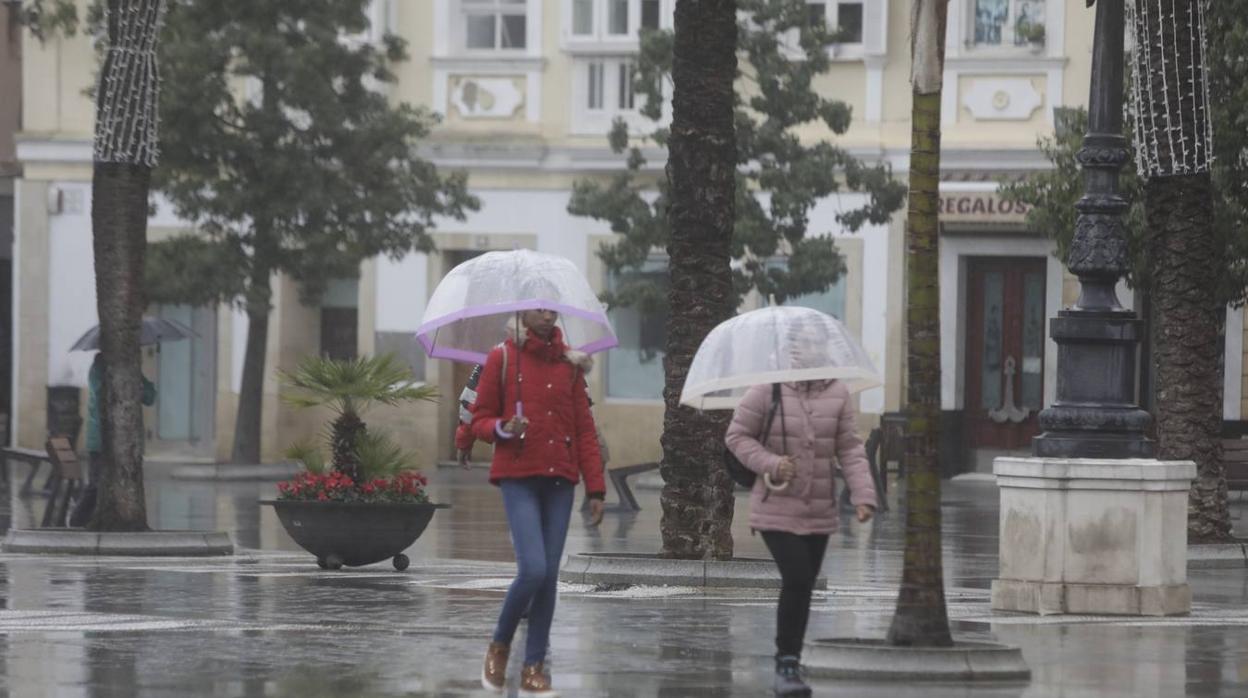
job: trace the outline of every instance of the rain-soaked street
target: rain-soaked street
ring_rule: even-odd
[[[286,537],[272,511],[255,502],[276,492],[273,485],[171,481],[165,466],[149,465],[149,520],[155,529],[228,529],[240,549],[232,559],[0,556],[0,672],[4,693],[13,696],[341,696],[480,696],[479,663],[513,567],[500,499],[481,471],[438,470],[430,474],[433,499],[454,505],[440,512],[411,551],[412,568],[397,574],[388,563],[336,572],[322,571]],[[978,686],[816,683],[816,696],[1248,696],[1248,570],[1195,568],[1188,573],[1195,599],[1191,616],[1174,618],[1040,617],[992,613],[987,592],[996,570],[997,489],[990,481],[945,482],[945,556],[949,611],[957,637],[1018,644],[1034,673],[1030,684]],[[769,696],[775,592],[646,587],[600,590],[584,585],[563,584],[552,639],[551,663],[555,685],[564,696]],[[834,538],[824,568],[830,587],[816,596],[808,637],[883,636],[890,620],[901,561],[900,517],[887,514],[867,527],[847,522]],[[609,513],[600,530],[590,529],[575,515],[568,551],[658,551],[658,491],[639,488],[640,514]],[[749,534],[742,515],[735,532],[738,556],[766,557],[761,540]],[[42,498],[11,500],[12,525],[25,526],[42,509]],[[1235,522],[1242,535],[1248,522]]]

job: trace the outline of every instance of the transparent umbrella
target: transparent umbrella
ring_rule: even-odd
[[[681,394],[680,403],[699,409],[733,409],[750,386],[786,382],[835,379],[843,381],[852,393],[881,385],[881,380],[866,352],[840,320],[808,307],[772,306],[741,314],[718,325],[705,338],[694,357]]]
[[[606,350],[619,344],[602,305],[584,277],[571,261],[561,257],[524,250],[490,252],[456,266],[437,286],[427,304],[417,338],[431,357],[483,364],[489,351],[505,337],[506,322],[521,310],[546,309],[558,311],[565,341],[570,347],[589,353]]]

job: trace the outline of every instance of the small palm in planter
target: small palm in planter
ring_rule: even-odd
[[[324,437],[330,449],[331,461],[326,464],[321,446],[311,443],[295,444],[286,453],[307,468],[290,481],[279,483],[279,499],[261,502],[273,506],[292,540],[315,555],[322,568],[365,565],[391,558],[396,569],[404,570],[410,562],[402,553],[426,528],[435,510],[447,506],[430,503],[425,492],[426,478],[417,470],[414,457],[392,441],[382,430],[369,430],[360,416],[375,404],[395,405],[415,401],[435,401],[436,390],[427,386],[415,386],[410,370],[391,355],[342,360],[313,356],[304,358],[293,373],[279,373],[279,381],[293,391],[283,396],[286,402],[299,408],[328,407],[336,414]]]

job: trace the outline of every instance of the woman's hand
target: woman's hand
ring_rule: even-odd
[[[776,485],[784,484],[794,478],[796,474],[796,463],[791,456],[784,455],[777,469],[777,474],[772,478]]]
[[[863,523],[867,522],[873,517],[875,510],[874,506],[863,504],[856,505],[856,513],[858,522]]]
[[[595,497],[589,499],[590,505],[590,517],[589,526],[596,527],[602,522],[605,511],[605,504],[603,499]]]
[[[515,416],[503,426],[503,430],[513,435],[522,435],[528,426],[528,419],[522,416]]]

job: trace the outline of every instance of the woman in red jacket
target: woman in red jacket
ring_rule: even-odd
[[[589,356],[568,348],[557,325],[558,314],[547,309],[521,312],[519,328],[513,328],[512,336],[488,355],[478,386],[472,424],[473,435],[495,445],[489,480],[501,489],[519,571],[506,596],[484,663],[482,681],[484,688],[502,692],[510,644],[523,613],[529,611],[528,630],[520,690],[520,696],[554,696],[543,667],[556,600],[557,579],[572,508],[576,483],[584,476],[594,526],[602,519],[605,486],[600,455],[583,375],[589,366]]]

